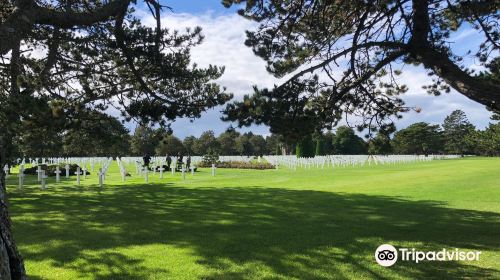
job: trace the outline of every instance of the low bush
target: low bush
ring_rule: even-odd
[[[57,165],[51,165],[41,164],[41,169],[46,171],[46,175],[49,176],[56,176],[55,172],[56,170]],[[38,167],[36,166],[34,167],[27,168],[24,170],[24,174],[29,175],[37,175],[37,173]],[[69,170],[70,176],[74,176],[76,171],[79,166],[76,164],[69,164]],[[59,164],[59,167],[61,172],[60,176],[62,177],[65,176],[66,172],[65,168],[66,164]],[[89,171],[87,171],[87,175],[91,175]]]
[[[245,169],[256,169],[258,170],[273,169],[276,167],[275,166],[269,163],[265,162],[260,163],[254,162],[229,161],[228,161],[224,161],[226,162],[216,162],[215,165],[218,168],[224,168]],[[211,167],[212,163],[199,162],[198,167]]]

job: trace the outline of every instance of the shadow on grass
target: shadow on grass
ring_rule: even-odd
[[[98,187],[87,188],[84,192],[81,188],[69,187],[40,194],[39,190],[31,189],[11,194],[15,233],[21,246],[44,244],[42,249],[24,254],[25,259],[38,260],[50,260],[54,266],[75,270],[83,277],[98,279],[145,279],[159,272],[168,274],[168,267],[158,270],[148,267],[136,256],[126,256],[120,253],[102,254],[97,251],[134,245],[169,244],[174,246],[194,248],[194,253],[200,257],[199,264],[211,269],[211,274],[202,276],[206,279],[245,279],[255,277],[261,268],[269,269],[273,278],[321,279],[375,278],[396,277],[419,279],[427,278],[496,278],[500,271],[457,262],[429,262],[417,264],[401,261],[389,269],[379,267],[372,257],[379,244],[390,243],[397,247],[415,244],[420,249],[433,250],[463,248],[474,250],[499,250],[500,214],[447,208],[435,202],[411,201],[391,197],[258,187],[208,188],[187,188],[152,184],[110,188],[100,191]],[[27,218],[34,215],[40,219]],[[87,253],[94,250],[99,253]]]

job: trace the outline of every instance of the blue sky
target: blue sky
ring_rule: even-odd
[[[245,37],[245,31],[255,28],[256,24],[237,15],[236,8],[227,9],[223,7],[220,0],[169,0],[162,3],[171,7],[174,11],[164,13],[162,20],[164,27],[180,29],[190,26],[202,26],[205,37],[204,43],[192,50],[192,60],[201,66],[211,64],[222,65],[226,66],[226,73],[216,82],[227,87],[228,91],[234,93],[236,98],[240,98],[245,94],[251,93],[252,86],[267,87],[280,82],[265,71],[265,62],[253,55],[251,50],[243,44]],[[405,66],[403,74],[400,79],[402,83],[407,84],[410,90],[403,98],[409,106],[419,107],[423,110],[419,113],[412,112],[405,114],[403,120],[396,120],[396,126],[400,129],[413,123],[422,121],[438,124],[442,122],[447,115],[457,108],[465,111],[472,123],[481,129],[488,126],[490,114],[483,106],[472,101],[454,91],[438,97],[430,96],[425,93],[422,86],[431,82],[422,67]],[[206,112],[201,118],[193,121],[185,119],[179,119],[172,124],[174,134],[181,138],[191,135],[199,136],[205,130],[212,130],[217,134],[221,133],[232,124],[220,121],[220,108],[215,108]],[[465,25],[451,37],[453,41],[452,48],[458,55],[465,55],[470,48],[474,49],[481,41],[480,33]],[[263,126],[253,126],[242,130],[265,135],[269,133],[268,128]],[[481,69],[472,54],[465,57],[464,64],[473,69]],[[143,21],[147,24],[155,25],[152,19],[147,13],[142,13]],[[136,124],[129,124],[129,128],[133,130]]]

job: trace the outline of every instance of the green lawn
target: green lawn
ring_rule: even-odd
[[[217,177],[211,177],[209,169],[203,169],[193,177],[189,174],[184,182],[178,172],[174,177],[168,172],[163,180],[151,175],[149,184],[135,174],[122,184],[116,163],[112,165],[105,187],[101,189],[97,186],[97,177],[94,173],[78,187],[74,178],[56,185],[50,177],[48,188],[43,192],[37,183],[17,191],[17,178],[10,176],[8,190],[15,238],[25,260],[30,279],[372,279],[415,279],[500,278],[500,158],[470,158],[466,159],[382,166],[292,170],[217,170]],[[380,267],[373,258],[375,248],[384,243],[423,250],[459,249],[483,251],[478,262],[399,262],[389,268]],[[34,183],[34,176],[27,181]]]

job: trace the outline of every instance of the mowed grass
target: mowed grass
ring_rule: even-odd
[[[134,173],[122,184],[116,163],[112,164],[104,189],[97,186],[97,177],[94,173],[78,187],[73,177],[58,184],[50,177],[47,190],[42,191],[34,176],[27,179],[29,185],[22,190],[17,190],[17,178],[12,175],[8,180],[8,192],[14,233],[31,279],[459,279],[500,279],[500,158],[470,158],[465,159],[381,166],[347,167],[331,169],[265,170],[217,170],[217,177],[212,177],[209,169],[202,169],[193,177],[189,174],[182,180],[180,173],[166,173],[163,181],[151,173],[149,185]],[[423,250],[459,249],[483,251],[479,261],[422,262],[418,264],[400,261],[390,268],[381,267],[374,260],[374,250],[383,243]]]

